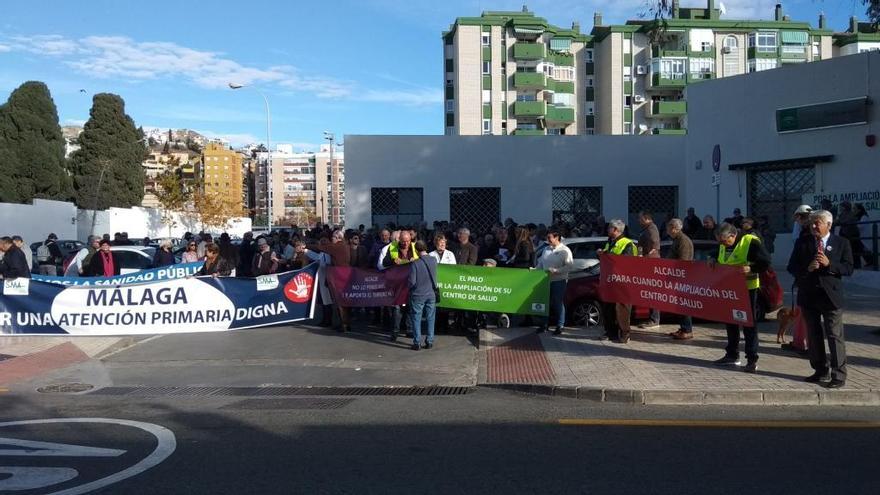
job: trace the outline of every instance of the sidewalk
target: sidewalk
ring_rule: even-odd
[[[715,366],[711,362],[723,355],[727,337],[723,325],[704,323],[695,327],[695,338],[688,341],[676,341],[665,335],[677,329],[675,322],[650,330],[634,330],[629,344],[620,344],[599,340],[602,328],[567,329],[560,337],[548,333],[534,335],[534,328],[494,329],[481,332],[480,383],[503,388],[605,401],[660,404],[880,405],[880,312],[877,308],[877,294],[870,289],[851,285],[847,288],[848,306],[844,317],[849,370],[846,388],[832,391],[802,380],[813,372],[806,358],[781,349],[776,342],[777,323],[773,318],[759,325],[760,348],[757,374],[747,374],[736,368]]]

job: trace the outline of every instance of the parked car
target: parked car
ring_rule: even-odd
[[[562,242],[571,250],[574,259],[598,259],[597,249],[602,249],[607,242],[607,237],[582,237],[564,238]]]
[[[148,269],[153,268],[153,260],[156,250],[154,247],[134,246],[112,246],[111,251],[117,254],[120,264],[120,274],[124,275]]]

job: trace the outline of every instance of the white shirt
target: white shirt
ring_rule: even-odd
[[[456,264],[456,260],[454,254],[449,250],[444,250],[441,256],[437,250],[430,252],[429,256],[433,257],[439,264]]]
[[[381,249],[376,268],[381,271],[387,268],[383,266],[383,261],[387,255],[390,247],[392,243],[390,243]]]
[[[64,274],[64,276],[70,276],[77,277],[81,275],[83,267],[82,268],[82,263],[85,258],[88,254],[89,250],[88,248],[82,248],[76,255],[73,259],[68,266],[67,270]]]
[[[556,272],[550,272],[550,280],[553,281],[567,280],[570,271],[573,265],[573,257],[569,248],[560,242],[555,248],[549,245],[543,250],[541,257],[537,259],[536,268],[547,270],[551,268],[556,269]]]

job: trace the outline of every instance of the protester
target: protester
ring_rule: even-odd
[[[363,269],[369,267],[369,253],[366,248],[366,247],[361,244],[361,239],[360,235],[356,233],[352,233],[349,237],[348,241],[349,247],[349,256],[350,266]]]
[[[380,254],[382,253],[383,249],[387,247],[392,240],[392,233],[387,229],[382,229],[379,234],[379,238],[373,242],[370,251],[368,258],[368,262],[370,266],[377,266],[381,264]]]
[[[230,276],[234,266],[226,259],[221,256],[221,248],[216,244],[208,244],[205,248],[205,262],[199,271],[195,273],[195,276],[211,276],[215,278],[221,276],[225,277]]]
[[[750,217],[744,217],[741,223],[740,231],[740,235],[753,235],[759,238],[763,242],[764,240],[761,234],[755,228],[755,220]]]
[[[173,265],[176,261],[173,252],[173,246],[170,239],[164,239],[159,242],[159,246],[156,250],[153,260],[153,267],[156,268]]]
[[[681,219],[673,218],[667,224],[666,229],[672,243],[668,258],[681,261],[692,261],[694,258],[694,248],[692,240],[683,232],[683,223]],[[691,316],[685,315],[681,317],[681,322],[678,330],[669,334],[673,339],[680,340],[688,340],[693,338],[693,328]]]
[[[736,227],[728,223],[723,223],[719,228],[717,239],[720,243],[717,259],[718,264],[728,265],[741,267],[746,281],[752,314],[756,314],[757,295],[760,285],[759,275],[767,270],[770,266],[770,260],[760,240],[756,236],[748,234],[739,237]],[[753,373],[757,372],[758,350],[758,338],[756,322],[750,326],[727,324],[727,345],[725,349],[725,356],[715,361],[715,365],[740,365],[739,353],[740,327],[745,340],[745,351],[747,363],[743,371]],[[714,264],[714,260],[710,260],[710,264]]]
[[[262,276],[276,273],[278,268],[278,258],[271,250],[265,238],[261,236],[257,241],[257,250],[252,261],[252,267],[251,271],[253,276]]]
[[[811,206],[807,205],[800,205],[796,210],[794,214],[794,220],[792,232],[792,240],[796,242],[801,236],[810,236],[810,230],[809,219],[810,215],[813,210]]]
[[[478,260],[479,248],[470,242],[470,229],[462,227],[457,232],[458,245],[455,247],[454,252],[457,264],[462,265],[476,265]]]
[[[411,269],[408,280],[410,292],[409,302],[410,312],[410,325],[412,329],[413,337],[412,350],[419,350],[421,345],[421,323],[423,311],[425,313],[426,325],[426,337],[424,343],[425,349],[432,349],[434,341],[435,320],[437,281],[437,262],[435,258],[428,255],[426,242],[420,240],[416,242],[414,247],[419,260],[410,264]]]
[[[697,237],[700,233],[703,227],[701,220],[696,216],[694,207],[689,207],[687,210],[687,214],[683,222],[684,226],[682,230],[689,238],[693,237]]]
[[[306,254],[306,243],[299,239],[298,239],[293,242],[294,246],[294,255],[288,264],[288,269],[293,270],[299,270],[309,265],[311,261]]]
[[[384,245],[379,251],[377,257],[377,261],[376,266],[379,271],[383,270],[388,267],[384,264],[388,254],[388,252],[392,244],[393,243],[397,243],[399,240],[401,231],[397,230],[389,232],[389,243]]]
[[[831,233],[834,218],[829,211],[819,210],[810,214],[812,237],[803,236],[796,241],[788,265],[788,271],[794,276],[798,291],[798,302],[806,325],[810,363],[815,373],[806,378],[806,382],[819,383],[829,379],[828,388],[844,387],[847,376],[846,349],[843,324],[843,290],[842,277],[851,275],[853,271],[853,257],[851,247],[846,239]],[[825,338],[828,342],[831,375],[829,378],[829,361],[825,349]]]
[[[253,267],[252,263],[256,252],[252,232],[246,232],[238,249],[238,265],[236,269],[236,275],[239,277],[253,277]]]
[[[217,245],[219,249],[220,257],[224,259],[231,270],[235,270],[235,269],[239,263],[239,256],[238,249],[232,244],[230,235],[224,232],[220,235],[219,242]]]
[[[87,269],[88,276],[95,277],[112,277],[120,274],[121,267],[117,254],[111,251],[111,245],[110,241],[102,239],[99,244],[99,251],[92,256]]]
[[[338,229],[333,231],[331,243],[323,249],[330,257],[330,265],[344,267],[351,266],[350,252],[350,245],[345,242],[344,234],[342,230]],[[341,322],[337,330],[342,332],[351,331],[351,313],[350,308],[336,305]]]
[[[631,305],[609,302],[603,302],[603,319],[605,332],[601,340],[611,340],[621,343],[628,343],[630,336],[630,321]],[[599,255],[605,253],[618,256],[637,256],[638,254],[635,243],[624,235],[627,226],[621,219],[614,219],[608,222],[607,230],[608,240],[603,248],[597,251]]]
[[[40,274],[53,276],[57,276],[57,267],[63,260],[63,254],[57,244],[57,237],[54,233],[50,233],[45,241],[37,249],[37,260]]]
[[[322,235],[318,243],[317,251],[306,248],[303,253],[312,261],[319,262],[318,273],[318,278],[323,281],[320,285],[319,292],[322,310],[321,320],[318,326],[329,328],[333,326],[333,304],[332,293],[328,284],[326,270],[332,263],[331,256],[325,251],[330,245],[329,239]]]
[[[187,244],[186,248],[181,257],[182,263],[194,263],[200,261],[202,258],[199,256],[197,247],[198,245],[194,240],[190,240]]]
[[[29,270],[32,271],[33,269],[33,253],[31,249],[27,246],[23,239],[20,235],[12,235],[13,244],[23,252],[26,258]]]
[[[729,223],[733,225],[738,229],[742,228],[743,215],[742,214],[740,208],[734,208],[732,216],[723,220],[725,223]]]
[[[528,229],[520,226],[515,229],[516,239],[513,254],[510,265],[516,268],[529,268],[535,266],[535,249],[533,243],[530,241]]]
[[[388,246],[388,253],[383,261],[383,265],[387,267],[408,264],[418,259],[419,255],[411,241],[411,234],[409,230],[402,230],[399,235],[399,241],[393,242]],[[392,342],[396,340],[399,333],[404,312],[407,311],[407,307],[396,306],[392,306],[392,326],[390,338]]]
[[[206,246],[213,243],[212,235],[208,233],[200,233],[200,241],[198,242],[197,249],[198,258],[201,260],[205,259]]]
[[[714,217],[711,215],[706,215],[703,219],[702,227],[698,235],[693,239],[705,240],[709,240],[713,241],[716,240],[716,233],[715,233],[717,226]]]
[[[21,249],[16,246],[11,237],[5,236],[0,239],[0,250],[3,254],[3,258],[0,261],[0,276],[5,279],[26,278],[31,278],[31,273],[30,266],[27,265],[27,259]]]
[[[657,227],[653,220],[653,215],[650,211],[644,210],[639,213],[638,221],[643,229],[638,240],[638,249],[640,256],[650,258],[660,258],[659,247],[660,249],[660,235]],[[659,327],[660,323],[660,315],[658,310],[654,309],[650,309],[649,321],[639,325],[639,328],[645,329]]]
[[[151,238],[149,236],[145,236],[142,241],[142,244],[140,244],[144,247],[149,247],[152,242]]]
[[[91,259],[98,250],[100,246],[100,239],[96,236],[89,236],[87,240],[87,244],[78,252],[68,266],[64,276],[73,277],[83,276],[91,260]]]
[[[428,254],[433,257],[438,264],[444,264],[453,265],[457,264],[455,256],[452,251],[447,249],[447,238],[442,234],[435,235],[433,243],[436,249]],[[448,331],[449,323],[449,318],[450,312],[444,309],[437,308],[436,314],[437,316],[437,331]]]
[[[542,318],[537,333],[542,333],[547,330],[551,317],[556,316],[556,326],[553,333],[557,335],[561,334],[565,325],[565,308],[563,302],[569,272],[573,265],[573,258],[570,249],[562,243],[562,238],[558,229],[552,228],[547,232],[547,239],[548,247],[544,250],[541,257],[537,260],[536,269],[544,270],[549,273],[550,283],[549,318]]]

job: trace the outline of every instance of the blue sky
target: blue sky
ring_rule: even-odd
[[[262,99],[255,91],[227,89],[228,81],[255,85],[269,97],[273,120],[273,142],[295,143],[298,148],[315,148],[324,129],[343,134],[442,134],[442,46],[439,34],[458,16],[478,16],[482,10],[519,10],[525,2],[530,10],[563,27],[578,19],[585,31],[591,29],[593,11],[602,10],[606,23],[635,18],[646,9],[644,0],[567,0],[497,1],[456,0],[438,1],[404,0],[247,1],[211,0],[168,1],[88,0],[78,1],[0,0],[0,99],[25,80],[44,80],[52,91],[62,123],[82,123],[88,116],[92,93],[115,92],[125,99],[128,112],[140,126],[167,128],[190,128],[239,143],[265,140],[265,116]],[[790,0],[783,2],[786,14],[815,24],[819,11],[827,13],[832,29],[844,31],[851,15],[865,16],[861,0]],[[776,0],[726,0],[727,18],[771,18]],[[682,6],[703,6],[706,0],[682,0]]]

